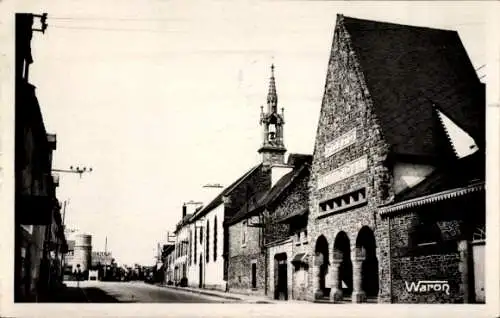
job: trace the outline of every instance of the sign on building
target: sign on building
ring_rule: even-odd
[[[365,155],[361,157],[345,164],[338,168],[322,176],[318,180],[318,189],[320,189],[345,179],[361,172],[367,169],[367,156]]]
[[[354,143],[356,139],[356,130],[355,128],[337,138],[330,142],[325,145],[325,156],[326,158],[336,153]]]

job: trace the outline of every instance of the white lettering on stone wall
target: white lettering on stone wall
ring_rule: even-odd
[[[367,156],[365,155],[357,159],[347,163],[336,169],[320,177],[318,181],[318,189],[320,189],[335,183],[359,173],[367,169]]]
[[[356,129],[353,129],[348,132],[344,134],[330,142],[325,145],[325,157],[328,157],[354,143],[356,139]]]

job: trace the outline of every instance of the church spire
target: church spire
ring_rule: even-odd
[[[278,97],[277,96],[275,80],[274,71],[274,64],[272,64],[271,67],[271,75],[269,85],[268,93],[267,97],[268,111],[270,113],[276,112],[277,110]]]
[[[263,130],[263,141],[262,146],[259,150],[263,158],[264,165],[283,164],[284,162],[284,154],[287,148],[284,147],[283,128],[284,123],[283,116],[284,111],[282,107],[282,114],[278,114],[277,105],[278,99],[277,97],[274,73],[274,63],[271,66],[271,74],[267,99],[267,111],[265,114],[262,105],[261,108],[260,122]]]

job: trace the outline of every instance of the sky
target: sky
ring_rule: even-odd
[[[285,109],[284,139],[288,152],[312,154],[334,28],[337,14],[366,19],[457,30],[476,69],[487,63],[487,11],[481,2],[440,3],[402,2],[385,3],[317,1],[155,1],[151,0],[123,1],[23,1],[16,3],[16,12],[48,13],[48,28],[45,34],[35,33],[32,44],[34,62],[30,70],[30,80],[36,87],[47,131],[57,134],[57,148],[54,159],[54,168],[67,169],[71,166],[93,167],[93,172],[82,176],[66,174],[60,176],[59,201],[68,200],[65,219],[67,226],[93,235],[93,250],[102,250],[107,236],[108,248],[120,264],[153,264],[157,243],[165,243],[167,231],[172,232],[180,218],[182,203],[204,197],[202,185],[209,183],[229,184],[261,160],[257,152],[261,143],[260,106],[265,105],[271,66],[274,62],[279,107]]]

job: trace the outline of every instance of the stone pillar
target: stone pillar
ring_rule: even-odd
[[[312,270],[313,289],[314,293],[314,299],[319,299],[323,297],[323,291],[320,289],[319,280],[320,271],[320,267],[323,263],[323,254],[320,253],[315,255]]]
[[[332,259],[330,271],[331,281],[331,285],[330,300],[333,302],[338,302],[342,300],[343,299],[343,295],[342,288],[339,288],[339,269],[341,264],[343,260],[342,257],[342,253],[340,253],[336,251],[334,251],[333,259]]]
[[[471,299],[469,282],[470,280],[469,275],[470,251],[470,247],[469,243],[465,240],[461,240],[458,244],[458,249],[460,257],[459,269],[461,273],[461,280],[460,289],[464,299],[464,303],[470,303]]]
[[[365,258],[364,251],[362,248],[355,247],[352,251],[351,255],[352,255],[353,278],[353,282],[352,303],[361,303],[366,301],[366,297],[365,293],[362,289],[362,264]]]

